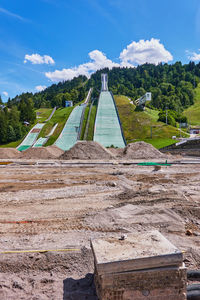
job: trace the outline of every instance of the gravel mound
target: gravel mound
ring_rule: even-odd
[[[61,156],[64,152],[63,150],[59,148],[55,145],[52,145],[45,148],[48,149],[48,150],[51,154],[56,156],[57,157]]]
[[[138,159],[163,158],[167,156],[163,154],[160,151],[155,148],[150,144],[149,144],[142,141],[141,142],[137,142],[129,144],[124,148],[123,154],[123,158],[128,159]]]
[[[0,148],[0,159],[14,159],[12,158],[16,159],[21,157],[21,152],[14,148]]]
[[[55,149],[51,149],[51,147],[40,147],[36,148],[30,148],[25,151],[22,153],[23,157],[21,158],[30,159],[54,159],[59,157],[60,155],[60,148],[56,153],[56,150]]]
[[[116,157],[110,151],[98,143],[93,141],[78,141],[71,149],[67,151],[62,155],[61,155],[60,159],[66,160],[77,159],[87,160],[90,159],[113,159]]]
[[[109,151],[114,155],[115,155],[116,158],[119,158],[123,157],[124,148],[108,148]]]

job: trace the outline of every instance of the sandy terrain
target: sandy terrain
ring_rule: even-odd
[[[200,164],[173,165],[168,167],[163,167],[158,171],[154,171],[154,166],[141,166],[125,164],[119,164],[115,161],[109,164],[77,164],[73,161],[72,165],[67,164],[63,161],[58,160],[54,162],[46,161],[33,165],[28,160],[25,165],[19,161],[14,164],[6,165],[0,165],[0,274],[0,300],[16,299],[33,300],[67,300],[96,299],[93,283],[93,259],[90,247],[90,239],[103,236],[120,237],[122,233],[135,232],[141,232],[151,229],[157,229],[165,235],[176,247],[185,252],[185,264],[192,269],[200,268]],[[1,253],[14,250],[58,250],[34,253]],[[60,249],[71,249],[71,251],[58,251]]]

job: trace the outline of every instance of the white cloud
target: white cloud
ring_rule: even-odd
[[[52,81],[56,82],[59,81],[70,80],[80,75],[84,75],[89,78],[91,74],[98,70],[102,69],[106,67],[110,69],[114,67],[124,67],[133,68],[136,64],[150,63],[157,64],[160,62],[165,62],[172,61],[173,57],[170,52],[168,52],[160,42],[159,40],[153,38],[149,41],[148,39],[147,41],[141,40],[138,42],[133,42],[125,49],[121,52],[120,57],[121,62],[117,63],[107,58],[105,54],[98,50],[95,50],[89,53],[90,61],[75,67],[60,70],[56,70],[53,72],[46,72],[45,76]]]
[[[55,62],[52,57],[51,57],[47,55],[42,56],[38,54],[34,54],[30,55],[26,54],[25,56],[24,63],[27,63],[29,61],[33,64],[55,64]]]
[[[199,54],[195,52],[186,51],[187,55],[188,55],[188,59],[192,61],[199,61],[200,59],[200,53]],[[199,51],[200,51],[200,49],[198,49]]]
[[[8,92],[4,91],[2,94],[6,97],[8,97]]]
[[[122,51],[120,55],[120,60],[121,58],[122,63],[130,63],[137,64],[152,63],[157,65],[158,63],[163,62],[167,62],[173,60],[173,57],[170,52],[165,49],[164,45],[160,43],[160,40],[152,38],[151,40],[141,40],[138,42],[133,42],[127,46],[127,48]]]
[[[77,67],[75,67],[67,69],[57,70],[53,72],[47,72],[45,73],[46,77],[50,79],[52,81],[57,81],[70,80],[80,75],[84,75],[88,77],[94,72],[100,69],[107,67],[111,69],[114,67],[118,67],[121,65],[113,62],[106,57],[102,52],[98,50],[95,50],[89,53],[89,55],[91,61],[87,63],[82,64]]]
[[[38,86],[36,86],[35,89],[36,91],[40,92],[46,89],[48,87],[44,85],[45,86],[40,85]]]

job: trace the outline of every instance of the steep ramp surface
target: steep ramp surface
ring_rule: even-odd
[[[35,142],[33,146],[34,148],[37,147],[41,147],[47,142],[48,138],[47,137],[43,138],[42,137],[40,138]]]
[[[29,149],[35,142],[40,132],[44,125],[44,123],[37,123],[30,131],[23,141],[17,148],[19,151],[23,151]]]
[[[114,101],[110,92],[106,91],[102,91],[100,95],[97,112],[95,123],[94,137],[94,141],[98,142],[105,147],[109,147],[113,145],[114,147],[123,148],[125,147],[125,142],[119,120]]]
[[[82,105],[76,106],[71,113],[63,129],[61,134],[55,143],[56,146],[65,151],[70,149],[76,142],[77,141],[80,128],[80,125],[82,113],[85,106],[84,104]]]

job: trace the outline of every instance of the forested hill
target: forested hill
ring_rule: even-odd
[[[0,97],[0,144],[14,141],[23,137],[26,132],[29,128],[24,126],[24,122],[29,122],[31,127],[34,123],[36,118],[34,109],[48,107],[65,107],[65,100],[71,100],[76,104],[84,99],[90,87],[93,87],[93,98],[98,97],[101,87],[101,73],[107,73],[109,80],[109,89],[116,95],[125,95],[135,100],[147,92],[152,92],[152,101],[148,105],[153,107],[159,110],[159,120],[162,121],[165,116],[162,110],[168,109],[168,121],[170,121],[170,111],[172,122],[168,123],[176,127],[176,122],[187,122],[181,114],[184,109],[191,106],[194,102],[194,90],[200,81],[200,63],[196,64],[192,62],[183,66],[180,61],[172,65],[164,64],[160,64],[156,66],[152,64],[146,64],[133,68],[121,68],[105,69],[98,71],[92,75],[90,79],[85,76],[80,76],[71,80],[52,85],[43,91],[35,94],[29,93],[25,93],[18,95],[14,98],[9,100],[5,107],[2,102]]]
[[[156,66],[152,64],[146,64],[139,66],[136,68],[113,68],[112,70],[106,69],[99,71],[92,75],[88,83],[88,87],[94,86],[97,95],[101,85],[101,73],[104,72],[108,74],[109,82],[109,88],[114,94],[125,95],[130,97],[136,99],[143,95],[146,92],[152,92],[152,105],[156,108],[161,109],[165,109],[166,105],[170,109],[178,111],[181,111],[185,108],[193,104],[194,98],[194,89],[200,81],[200,63],[196,64],[192,62],[183,66],[180,61],[172,65],[164,64],[160,64]]]
[[[17,105],[22,100],[26,100],[30,98],[32,99],[34,104],[35,108],[46,107],[53,107],[57,106],[60,107],[65,106],[65,101],[70,100],[72,100],[75,104],[83,100],[85,96],[86,92],[86,88],[85,85],[87,81],[88,80],[86,76],[79,75],[81,76],[78,77],[68,81],[60,82],[58,84],[54,84],[44,90],[44,91],[33,94],[31,93],[24,93],[20,95],[18,95],[14,98],[13,99],[8,101],[8,106]]]
[[[154,65],[152,64],[146,64],[133,68],[114,68],[110,70],[106,68],[93,74],[89,80],[84,76],[80,76],[70,81],[61,82],[57,84],[52,85],[43,91],[35,94],[28,93],[20,95],[9,101],[8,105],[17,104],[21,99],[32,98],[35,108],[45,107],[64,106],[66,100],[73,100],[75,104],[84,99],[87,91],[90,87],[94,87],[94,96],[98,96],[101,86],[101,73],[108,73],[109,83],[109,89],[115,94],[125,95],[131,97],[133,100],[138,98],[146,92],[152,92],[152,100],[151,105],[161,110],[167,108],[181,112],[185,108],[193,104],[194,100],[194,89],[200,81],[200,63],[196,64],[193,61],[188,64],[182,65],[181,62],[177,62],[171,65],[165,64]]]

